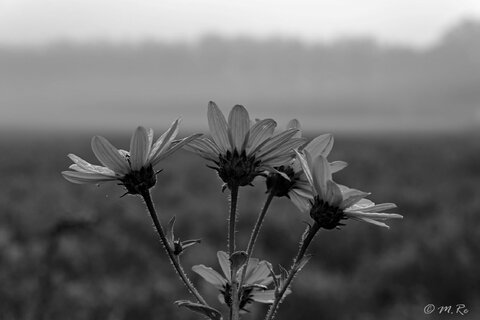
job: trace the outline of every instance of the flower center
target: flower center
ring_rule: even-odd
[[[150,165],[147,167],[143,167],[139,170],[131,171],[120,180],[127,190],[128,193],[133,194],[141,194],[147,191],[156,184],[156,176],[152,166]]]
[[[319,226],[325,229],[333,229],[344,224],[339,221],[346,219],[343,210],[337,207],[332,206],[318,197],[317,195],[313,201],[311,210],[310,211],[310,216],[317,222]]]
[[[278,197],[282,197],[284,196],[288,197],[288,193],[294,185],[296,181],[295,179],[298,178],[295,174],[294,169],[290,166],[283,166],[276,168],[279,171],[284,173],[288,176],[290,180],[287,179],[281,175],[277,173],[270,173],[267,177],[266,181],[267,191]]]
[[[219,177],[225,182],[230,189],[234,186],[243,186],[250,185],[256,176],[260,174],[257,170],[261,161],[255,161],[255,157],[248,157],[244,150],[240,155],[236,149],[233,153],[229,151],[224,155],[220,155],[217,164],[219,168],[214,168],[218,173]]]

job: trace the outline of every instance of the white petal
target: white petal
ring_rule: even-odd
[[[150,152],[149,138],[147,130],[143,127],[138,127],[131,138],[129,155],[130,153],[131,168],[136,171],[141,169],[147,162],[147,159]]]
[[[221,268],[228,281],[230,282],[231,277],[231,273],[229,256],[226,252],[222,251],[218,251],[217,253],[217,257]]]
[[[215,286],[217,289],[222,290],[226,284],[227,280],[223,278],[220,274],[211,268],[203,265],[196,265],[192,267],[192,270],[198,274],[202,277],[208,282]]]
[[[303,145],[305,140],[304,139],[292,138],[291,140],[287,141],[281,145],[277,148],[271,149],[270,152],[266,153],[260,153],[256,156],[263,159],[262,160],[263,162],[267,162],[278,157],[286,156],[289,157],[293,158],[294,154],[294,150],[298,148],[302,145]],[[282,165],[284,164],[283,162]]]
[[[125,159],[115,147],[106,139],[100,136],[94,136],[91,143],[93,152],[102,164],[116,172],[116,173],[125,174],[130,171],[128,163]]]
[[[198,154],[205,159],[214,161],[218,159],[220,152],[217,146],[209,140],[207,139],[196,139],[185,145],[185,149],[187,150]]]
[[[284,131],[274,136],[268,140],[262,145],[257,146],[257,150],[253,150],[252,152],[255,152],[257,157],[262,157],[267,154],[273,150],[278,148],[291,139],[298,131],[297,129],[291,129]]]
[[[217,106],[214,102],[210,102],[208,106],[208,112],[207,114],[209,127],[212,137],[214,141],[223,153],[230,149],[230,143],[229,139],[228,126],[224,116]]]
[[[308,163],[304,155],[295,150],[295,151],[297,155],[297,159],[298,159],[300,163],[304,173],[308,181],[313,188],[314,186],[313,177]]]
[[[330,163],[330,170],[332,173],[332,174],[337,172],[343,169],[348,166],[348,163],[343,161],[334,161]]]
[[[68,154],[68,157],[76,164],[69,167],[72,169],[82,172],[97,173],[105,175],[114,176],[112,177],[116,176],[114,171],[106,167],[94,165],[91,164],[79,157],[73,154]],[[73,166],[78,166],[76,167]]]
[[[196,139],[202,135],[203,134],[194,134],[176,142],[174,146],[167,150],[167,149],[162,148],[162,150],[158,153],[156,157],[151,160],[152,165],[154,166],[159,163],[159,162],[172,154],[192,141]]]
[[[365,218],[351,217],[354,219],[362,222],[366,222],[372,224],[389,229],[390,227],[386,224],[385,223],[374,220],[373,219]]]
[[[270,277],[270,271],[267,265],[266,261],[260,261],[257,265],[255,269],[252,270],[250,274],[246,275],[245,282],[247,284],[264,284],[264,282],[268,281],[268,283],[266,284],[272,283],[270,282],[274,280]]]
[[[342,201],[342,193],[338,185],[331,180],[328,180],[327,183],[326,199],[325,199],[327,203],[334,207],[338,207]]]
[[[305,146],[305,150],[306,150],[311,154],[313,158],[315,158],[319,156],[327,157],[331,150],[333,146],[334,138],[333,140],[333,135],[329,134],[325,134],[315,138],[309,143]]]
[[[368,218],[376,220],[398,219],[403,219],[403,216],[399,214],[389,213],[368,212],[345,210],[344,212],[346,216],[353,217],[364,218]]]
[[[302,136],[301,127],[300,123],[297,119],[293,119],[289,121],[286,127],[286,129],[298,129],[299,131],[295,134],[294,138],[301,138]]]
[[[251,296],[252,300],[257,302],[262,303],[270,304],[274,302],[275,298],[275,290],[271,289],[273,290],[262,290],[264,291],[254,290],[251,294]]]
[[[255,123],[250,129],[249,142],[247,148],[247,154],[249,154],[265,141],[271,137],[277,124],[274,120],[270,119],[265,119]]]
[[[370,193],[364,192],[356,189],[344,188],[342,191],[343,197],[343,201],[339,209],[343,209],[348,208],[357,203],[361,200],[369,195],[370,195]]]
[[[311,163],[310,167],[312,167],[312,174],[313,178],[314,186],[318,195],[322,196],[322,199],[326,200],[327,190],[327,181],[332,180],[329,163],[327,161],[323,156],[319,156],[310,160],[309,158],[309,154],[307,150],[303,151],[307,156],[307,162]]]
[[[236,148],[240,154],[244,145],[245,139],[250,128],[250,120],[249,115],[247,111],[242,105],[237,105],[233,107],[230,113],[228,122],[230,129],[231,136],[232,142],[232,149]]]
[[[166,132],[162,134],[159,138],[153,145],[151,149],[149,157],[147,161],[153,163],[159,155],[167,149],[175,138],[179,131],[179,127],[180,119],[176,119],[172,124]]]
[[[373,205],[366,207],[364,206],[360,208],[353,206],[352,209],[356,210],[360,210],[363,212],[381,212],[387,210],[393,209],[397,207],[394,203],[383,203],[381,204]]]
[[[68,171],[62,171],[62,174],[65,179],[73,183],[81,184],[90,183],[98,183],[100,182],[116,180],[116,178],[110,176],[106,176],[101,174],[91,173],[82,172]]]
[[[308,198],[304,197],[300,195],[296,192],[297,190],[293,189],[289,194],[290,199],[293,203],[299,210],[299,211],[303,213],[307,213],[309,212],[311,208],[311,204]]]

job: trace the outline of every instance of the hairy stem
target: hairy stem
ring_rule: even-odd
[[[228,247],[230,259],[235,251],[235,227],[237,211],[238,192],[239,188],[238,186],[234,186],[231,188],[230,211],[229,220],[228,243]],[[238,285],[236,275],[236,271],[231,265],[231,295],[230,320],[239,320],[239,304]]]
[[[247,251],[247,263],[242,271],[242,275],[240,279],[239,288],[243,288],[242,287],[244,283],[248,264],[248,262],[251,257],[258,235],[267,212],[274,195],[272,192],[269,192],[267,198],[261,211],[259,214],[253,230],[248,243],[246,253]]]
[[[308,247],[320,228],[320,227],[315,221],[307,235],[302,241],[296,256],[288,274],[287,278],[285,282],[282,286],[272,305],[271,305],[265,318],[265,320],[273,320],[284,295],[290,284],[294,278],[297,272],[297,266],[304,256]]]
[[[168,243],[165,233],[161,224],[159,220],[149,191],[147,190],[141,194],[144,200],[161,240],[161,242],[175,270],[179,276],[181,280],[185,285],[192,295],[201,303],[206,306],[209,306],[205,300],[196,289],[188,278],[185,272],[180,264],[178,257],[174,254]]]

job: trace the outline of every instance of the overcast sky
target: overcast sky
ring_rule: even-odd
[[[117,42],[135,42],[154,39],[172,41],[194,41],[204,34],[214,33],[226,36],[246,35],[260,38],[274,36],[299,38],[309,42],[361,35],[374,36],[382,42],[393,43],[406,43],[418,46],[424,46],[436,41],[443,31],[463,18],[480,17],[480,0],[319,0],[315,1],[303,0],[288,1],[282,0],[244,0],[238,1],[216,0],[195,1],[191,0],[0,0],[0,44],[42,44],[59,40],[90,41],[107,40]]]

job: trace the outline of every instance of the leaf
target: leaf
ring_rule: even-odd
[[[211,307],[203,305],[203,304],[196,303],[186,300],[180,300],[175,302],[175,304],[179,307],[184,307],[189,309],[193,311],[204,315],[213,320],[221,320],[223,319],[221,313],[217,310]]]

